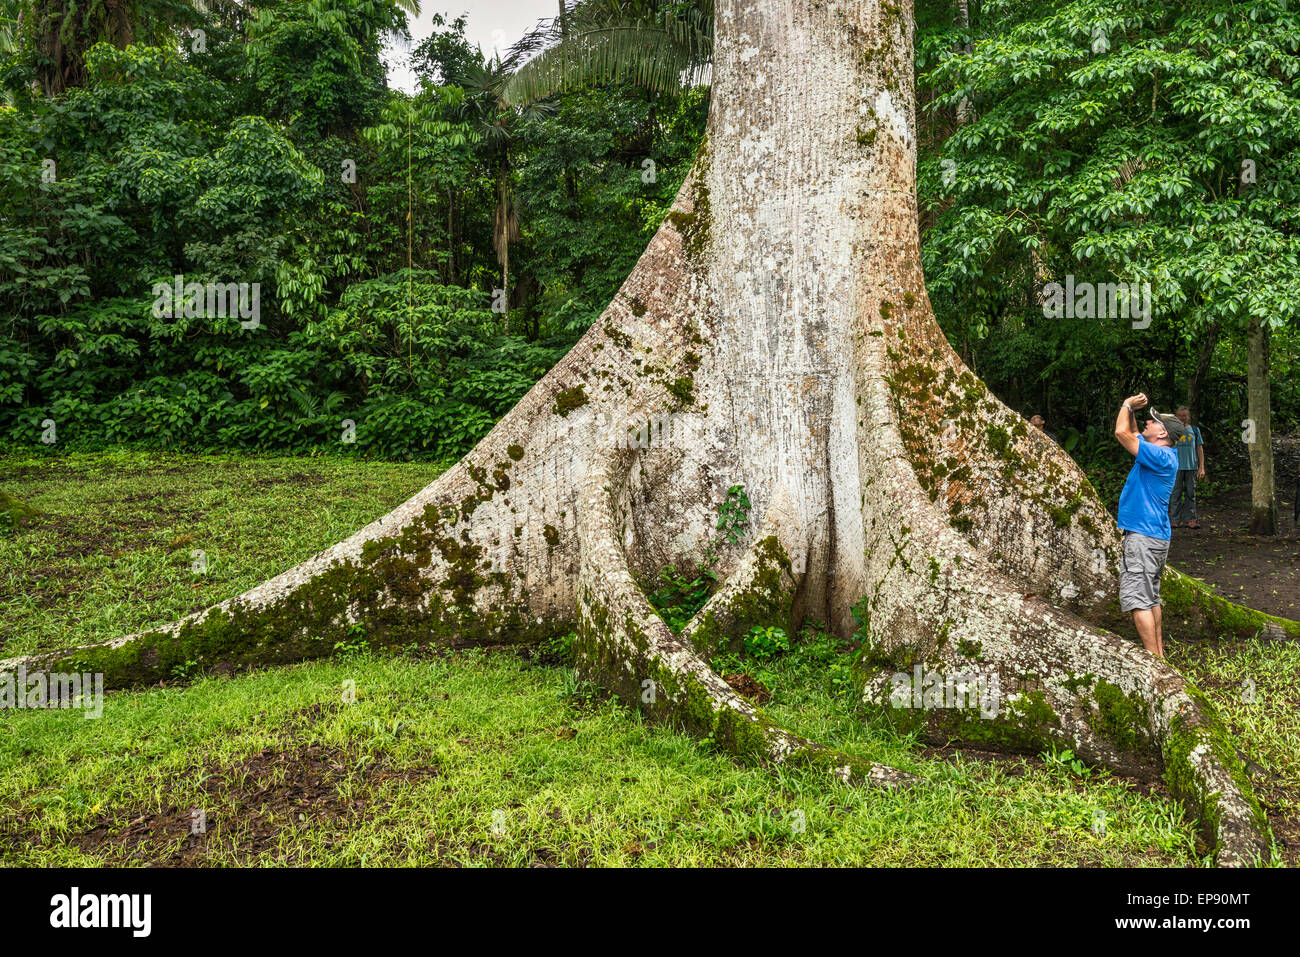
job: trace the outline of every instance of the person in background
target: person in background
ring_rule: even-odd
[[[1183,433],[1182,422],[1173,416],[1162,417],[1152,408],[1150,418],[1141,432],[1137,428],[1136,411],[1148,405],[1145,393],[1127,398],[1116,416],[1115,435],[1118,441],[1136,459],[1119,497],[1118,526],[1124,533],[1119,582],[1119,597],[1122,611],[1131,613],[1144,648],[1158,657],[1164,658],[1160,585],[1170,545],[1171,529],[1168,511],[1169,499],[1178,470],[1178,456],[1173,447]]]
[[[1173,527],[1185,527],[1196,529],[1200,527],[1197,521],[1195,491],[1197,481],[1206,478],[1204,449],[1201,431],[1190,423],[1190,410],[1185,406],[1180,406],[1175,413],[1185,429],[1176,446],[1179,462],[1179,469],[1170,501],[1170,519]]]
[[[1029,420],[1031,425],[1044,432],[1044,434],[1054,442],[1059,443],[1059,439],[1052,433],[1045,430],[1045,418],[1040,414],[1034,414]]]

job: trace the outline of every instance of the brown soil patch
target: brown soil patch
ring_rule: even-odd
[[[110,863],[147,863],[166,866],[202,866],[217,856],[251,862],[265,851],[274,851],[284,833],[309,829],[322,833],[318,846],[331,847],[333,835],[352,829],[366,815],[385,782],[413,783],[438,776],[435,768],[395,769],[384,755],[367,761],[364,754],[315,743],[285,749],[267,748],[226,767],[209,764],[196,774],[203,782],[198,805],[204,812],[202,828],[195,826],[195,806],[168,804],[161,809],[131,808],[120,810],[67,842]]]
[[[771,694],[761,683],[751,676],[745,673],[737,673],[724,676],[724,681],[740,695],[747,698],[760,705],[771,699]]]

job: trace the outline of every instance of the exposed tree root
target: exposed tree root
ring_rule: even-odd
[[[846,783],[895,786],[913,781],[915,776],[820,746],[778,726],[727,685],[694,651],[687,638],[677,639],[650,605],[632,575],[621,543],[628,523],[627,456],[615,453],[601,457],[584,482],[579,519],[582,561],[579,576],[579,619],[575,658],[579,671],[639,707],[648,718],[678,725],[746,760],[777,765],[823,769]],[[746,620],[746,613],[729,609],[724,602],[752,592],[761,581],[764,592],[755,619],[768,620],[793,594],[794,581],[784,552],[774,535],[765,537],[741,562],[736,584],[716,596],[714,607],[703,609],[686,633],[702,641],[701,625],[722,630]]]
[[[1034,753],[1059,742],[1090,762],[1124,773],[1151,776],[1163,772],[1171,791],[1198,821],[1221,866],[1267,862],[1269,850],[1267,821],[1252,793],[1239,759],[1211,707],[1176,671],[1135,644],[1093,626],[1068,609],[1049,604],[999,568],[951,525],[950,514],[919,490],[917,472],[895,420],[901,403],[885,377],[867,375],[860,382],[870,436],[860,445],[873,461],[863,469],[879,479],[867,488],[869,599],[861,608],[867,638],[861,659],[865,701],[887,707],[901,683],[893,677],[918,663],[939,676],[973,675],[999,687],[1000,710],[996,718],[953,707],[941,697],[933,708],[915,700],[922,688],[909,688],[902,708],[923,705],[911,723],[923,725],[931,741],[963,740]],[[882,368],[888,340],[860,346],[861,369]]]

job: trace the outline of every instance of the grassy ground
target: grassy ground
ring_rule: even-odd
[[[1143,798],[1119,780],[1079,781],[1067,772],[1014,763],[926,760],[905,743],[860,730],[850,735],[849,749],[890,760],[925,776],[925,785],[897,794],[849,789],[819,778],[742,768],[681,735],[646,726],[619,706],[585,698],[564,669],[531,664],[510,653],[468,653],[431,661],[357,657],[172,688],[108,696],[102,720],[88,720],[73,711],[10,712],[0,719],[0,858],[4,863],[62,865],[107,862],[361,864],[593,864],[718,865],[745,864],[1172,864],[1193,862],[1186,824],[1168,802]],[[190,835],[194,808],[204,809],[206,834]],[[1097,810],[1105,813],[1105,834],[1092,830]]]
[[[43,457],[0,457],[0,488],[43,513],[22,535],[0,537],[0,657],[102,640],[170,621],[243,591],[344,538],[432,481],[443,468],[432,464],[367,463],[356,460],[114,452]],[[207,569],[201,575],[194,570],[201,557]]]
[[[775,718],[821,741],[920,774],[921,785],[900,793],[849,789],[820,777],[746,769],[686,736],[656,727],[580,685],[551,653],[532,659],[507,651],[377,658],[360,649],[330,661],[107,696],[100,721],[74,711],[0,710],[0,862],[7,864],[142,863],[813,865],[1186,865],[1198,863],[1190,822],[1160,792],[1052,757],[998,759],[931,750],[857,718],[841,680],[847,652],[824,638],[747,668],[775,695],[766,707]],[[44,512],[33,525],[0,542],[0,627],[6,653],[112,637],[228,596],[312,554],[387,510],[436,475],[436,467],[330,461],[114,454],[44,460],[0,458],[0,486]],[[1174,661],[1205,686],[1259,767],[1260,794],[1279,824],[1298,819],[1297,649],[1248,644],[1174,648]],[[209,577],[197,581],[187,552],[199,546],[208,551]],[[1244,679],[1254,681],[1254,704],[1242,701]]]

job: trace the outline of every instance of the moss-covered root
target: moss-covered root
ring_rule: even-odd
[[[1271,615],[1231,603],[1217,594],[1204,582],[1167,567],[1162,580],[1161,591],[1166,632],[1190,628],[1192,633],[1208,637],[1225,637],[1248,638],[1259,635],[1269,638],[1300,640],[1300,622]]]
[[[712,742],[740,759],[758,765],[804,766],[828,772],[846,783],[898,786],[915,780],[912,775],[828,749],[778,726],[733,690],[689,648],[677,639],[655,612],[633,578],[617,532],[627,508],[626,455],[613,452],[591,469],[585,482],[579,508],[580,557],[577,638],[574,649],[576,667],[583,676],[604,686],[651,720],[667,723]]]
[[[374,563],[365,558],[340,562],[260,603],[247,593],[167,625],[105,642],[0,660],[0,676],[39,672],[101,674],[107,690],[145,686],[184,675],[227,674],[327,657],[344,648],[391,649],[430,644],[457,645],[538,642],[572,627],[566,618],[537,618],[510,591],[491,612],[480,612],[468,601],[457,601],[439,580],[421,585],[419,560],[410,562],[408,595],[396,592],[392,561],[381,558]],[[446,579],[459,585],[464,579]]]
[[[20,528],[38,515],[38,510],[22,501],[17,499],[0,489],[0,532],[10,529]]]
[[[1232,740],[1214,708],[1198,689],[1188,684],[1180,694],[1168,696],[1162,703],[1164,725],[1160,743],[1166,778],[1170,791],[1181,799],[1188,812],[1202,822],[1203,831],[1214,836],[1217,865],[1237,867],[1266,865],[1271,855],[1267,817],[1255,797]]]
[[[572,603],[562,604],[563,614],[542,614],[531,607],[521,576],[494,570],[489,550],[475,542],[455,505],[470,482],[468,470],[453,470],[392,512],[342,542],[257,587],[183,619],[112,641],[0,661],[0,674],[43,671],[102,674],[105,688],[136,687],[183,675],[224,674],[330,656],[340,648],[401,648],[413,645],[531,643],[572,628]]]
[[[1084,761],[1143,779],[1163,775],[1172,796],[1182,803],[1221,866],[1247,866],[1269,861],[1269,827],[1231,742],[1211,704],[1166,663],[1116,636],[1077,623],[1072,639],[1048,655],[1040,645],[1033,657],[1010,654],[1000,643],[963,638],[957,630],[923,660],[905,647],[887,651],[866,643],[857,667],[869,711],[906,730],[920,730],[931,743],[965,742],[986,749],[1034,754],[1057,748],[1071,750]]]

